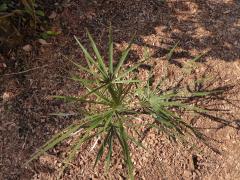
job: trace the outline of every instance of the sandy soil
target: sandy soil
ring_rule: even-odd
[[[222,97],[206,100],[206,107],[219,110],[210,114],[227,121],[228,125],[222,125],[213,121],[213,117],[196,116],[183,114],[183,116],[195,126],[199,127],[208,136],[216,140],[212,144],[221,154],[215,152],[201,142],[195,141],[197,148],[174,143],[162,134],[153,130],[147,131],[142,143],[147,147],[148,151],[131,146],[132,156],[135,166],[135,179],[240,179],[240,143],[239,138],[240,116],[239,105],[240,93],[239,89],[240,75],[240,2],[236,0],[194,0],[190,1],[176,0],[168,0],[164,3],[158,0],[137,0],[133,1],[125,0],[109,0],[95,1],[73,0],[64,2],[66,8],[56,11],[57,15],[53,20],[52,25],[61,31],[61,34],[51,39],[47,40],[49,44],[40,44],[37,40],[30,43],[33,48],[28,52],[22,50],[22,46],[17,49],[0,56],[0,115],[0,179],[4,180],[55,179],[69,142],[59,145],[38,160],[33,162],[27,167],[23,167],[23,164],[35,150],[54,134],[77,119],[48,116],[53,112],[75,112],[82,107],[66,104],[60,101],[52,100],[50,95],[78,95],[82,93],[82,87],[66,78],[70,74],[76,72],[75,68],[63,59],[62,55],[74,58],[80,62],[85,61],[73,38],[76,34],[84,44],[88,46],[85,30],[87,27],[95,38],[102,52],[106,51],[108,28],[111,21],[114,31],[115,48],[117,53],[130,39],[133,33],[138,33],[128,61],[137,61],[142,55],[143,47],[147,47],[152,54],[150,65],[152,65],[156,76],[161,76],[163,68],[166,68],[170,76],[169,84],[173,84],[177,82],[182,71],[183,63],[204,52],[208,52],[190,76],[183,75],[185,82],[191,82],[196,77],[209,77],[210,81],[204,84],[202,88],[213,89],[211,88],[229,87]],[[118,147],[115,150],[113,164],[109,175],[104,175],[101,162],[93,171],[93,162],[97,149],[90,151],[94,141],[83,146],[77,158],[65,173],[63,179],[126,179],[126,174]],[[174,44],[179,41],[179,46],[173,55],[172,61],[167,63],[165,55]],[[31,70],[24,73],[16,73],[27,70]]]

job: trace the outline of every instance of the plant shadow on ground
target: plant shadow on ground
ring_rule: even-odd
[[[192,86],[187,85],[188,92],[202,92],[215,91],[218,93],[214,93],[206,97],[193,97],[188,99],[183,103],[192,104],[196,104],[209,112],[198,112],[196,116],[190,118],[189,123],[201,132],[205,132],[207,130],[213,130],[216,132],[225,127],[230,127],[237,130],[240,130],[240,119],[236,118],[234,114],[231,113],[231,109],[227,109],[223,108],[226,104],[233,108],[240,109],[240,107],[238,104],[239,99],[231,99],[227,97],[233,97],[238,92],[239,86],[238,84],[230,84],[222,86],[214,86],[213,84],[217,82],[221,82],[222,80],[217,73],[213,73],[210,66],[206,65],[207,66],[204,72],[200,77],[194,77]],[[198,139],[213,151],[218,154],[222,155],[222,150],[217,147],[219,143],[223,143],[221,139],[217,139],[209,136],[203,133],[203,137]],[[172,90],[178,92],[178,90],[182,89],[184,85],[184,76],[173,86],[168,87],[165,91]],[[150,131],[151,131],[152,127],[145,128],[145,129],[140,137],[141,142],[143,141]],[[197,121],[201,120],[210,125],[207,127],[198,127]],[[209,78],[209,74],[214,74],[212,78]],[[168,77],[169,80],[172,77],[168,76]],[[214,122],[214,126],[212,123],[210,122]],[[217,114],[215,113],[219,113],[222,115]]]
[[[67,20],[68,26],[72,27],[68,34],[73,35],[83,35],[84,30],[79,32],[79,27],[87,27],[94,36],[102,40],[101,46],[104,46],[107,28],[111,22],[117,36],[117,42],[127,41],[136,31],[138,37],[135,43],[140,46],[145,46],[151,48],[155,51],[154,57],[160,57],[167,52],[169,48],[179,41],[181,50],[175,53],[176,57],[192,58],[191,50],[200,52],[209,51],[208,57],[214,59],[223,60],[228,62],[238,60],[240,56],[240,37],[238,17],[240,16],[240,5],[239,1],[224,2],[196,0],[190,2],[186,1],[167,1],[160,3],[156,3],[157,0],[145,1],[122,1],[106,0],[104,1],[97,1],[97,3],[88,3],[82,2],[82,4],[78,2],[73,3],[74,8],[70,8],[72,17],[77,23],[74,24]],[[156,44],[148,44],[142,37],[149,37]],[[76,17],[77,14],[81,16]]]

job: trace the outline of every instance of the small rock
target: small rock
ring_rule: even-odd
[[[183,174],[184,177],[190,178],[192,176],[192,172],[188,170],[185,170]]]
[[[13,96],[11,92],[4,92],[2,96],[3,102],[6,102],[10,100],[12,96]]]
[[[32,46],[29,44],[26,45],[22,47],[24,48],[22,48],[23,50],[28,52],[32,51]]]
[[[0,63],[0,68],[6,68],[8,66],[4,63]]]
[[[42,39],[38,39],[38,42],[42,45],[48,45],[51,44],[46,41],[47,40]]]
[[[55,19],[57,15],[58,14],[54,11],[50,14],[49,19]]]
[[[0,53],[0,61],[3,61],[3,63],[5,59]]]

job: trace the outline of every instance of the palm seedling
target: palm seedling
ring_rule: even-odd
[[[72,76],[71,79],[81,84],[86,90],[86,94],[80,97],[70,96],[55,96],[55,98],[62,99],[66,101],[74,101],[90,105],[85,111],[82,118],[78,121],[72,124],[54,136],[37,151],[28,162],[32,161],[59,143],[76,134],[80,131],[81,135],[75,138],[71,146],[71,150],[64,162],[63,169],[74,159],[82,144],[95,137],[101,137],[101,144],[98,151],[94,167],[100,159],[105,158],[105,167],[109,168],[112,156],[113,146],[117,141],[122,148],[123,157],[128,171],[129,178],[134,180],[133,171],[133,164],[130,155],[129,143],[132,142],[142,147],[142,144],[128,133],[128,124],[134,124],[132,116],[137,116],[145,113],[155,121],[146,125],[158,129],[166,133],[173,138],[179,137],[186,133],[201,137],[201,133],[184,121],[180,117],[174,109],[182,109],[188,111],[203,112],[203,109],[184,102],[187,98],[196,96],[201,97],[206,96],[213,92],[194,92],[184,95],[175,91],[169,91],[165,92],[161,90],[161,80],[154,89],[151,82],[152,76],[149,77],[148,82],[143,86],[139,84],[145,84],[138,79],[136,69],[149,59],[149,54],[145,52],[143,59],[130,67],[125,67],[125,62],[129,53],[133,40],[129,44],[127,48],[122,53],[116,64],[113,61],[113,50],[114,48],[112,38],[111,28],[110,27],[108,53],[108,62],[104,61],[92,37],[88,31],[87,32],[94,54],[94,56],[82,45],[76,37],[75,38],[83,53],[87,63],[87,67],[69,59],[79,70],[88,75],[85,79],[78,76]],[[133,102],[138,104],[133,106]]]

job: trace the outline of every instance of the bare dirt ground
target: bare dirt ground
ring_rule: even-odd
[[[207,88],[229,87],[222,98],[207,100],[206,106],[217,109],[212,115],[228,121],[228,125],[222,125],[213,121],[212,118],[200,116],[185,116],[191,123],[200,128],[208,136],[215,139],[214,146],[221,154],[216,153],[200,142],[196,141],[197,148],[187,147],[172,142],[162,134],[152,130],[146,133],[143,143],[148,149],[147,151],[131,146],[133,159],[135,166],[135,179],[240,179],[240,145],[239,136],[240,116],[240,90],[239,86],[240,78],[240,0],[194,0],[190,1],[176,0],[167,0],[163,2],[156,0],[103,0],[97,3],[93,1],[73,0],[65,3],[65,8],[61,11],[57,11],[57,15],[52,22],[54,27],[61,30],[61,34],[48,41],[50,44],[41,44],[37,41],[30,42],[33,48],[30,52],[23,51],[21,47],[17,50],[0,57],[0,62],[4,62],[6,66],[0,66],[0,165],[0,179],[6,180],[51,179],[56,179],[57,172],[67,147],[68,142],[59,145],[38,160],[31,163],[28,167],[23,167],[23,163],[29,158],[31,154],[55,133],[76,119],[72,118],[61,118],[48,115],[53,112],[76,112],[80,107],[50,99],[50,95],[81,95],[81,86],[68,80],[67,76],[77,70],[63,59],[62,55],[74,58],[80,62],[85,61],[72,36],[77,35],[83,44],[88,46],[85,30],[87,27],[95,38],[102,52],[106,51],[108,28],[111,21],[114,31],[115,47],[117,51],[130,40],[132,34],[137,33],[135,42],[129,58],[130,61],[137,61],[142,54],[143,46],[147,47],[152,52],[151,64],[157,77],[161,75],[162,69],[166,67],[171,79],[171,83],[178,82],[183,63],[202,53],[207,52],[199,65],[189,77],[184,77],[188,82],[195,77],[206,76],[213,80],[203,85]],[[113,164],[109,175],[104,175],[101,163],[93,171],[92,166],[97,149],[90,151],[94,141],[83,146],[77,158],[65,173],[63,179],[126,179],[126,172],[120,158],[121,154],[116,146]],[[178,41],[180,42],[171,62],[167,62],[165,56],[171,47]],[[15,73],[28,70],[34,69],[25,73]]]

